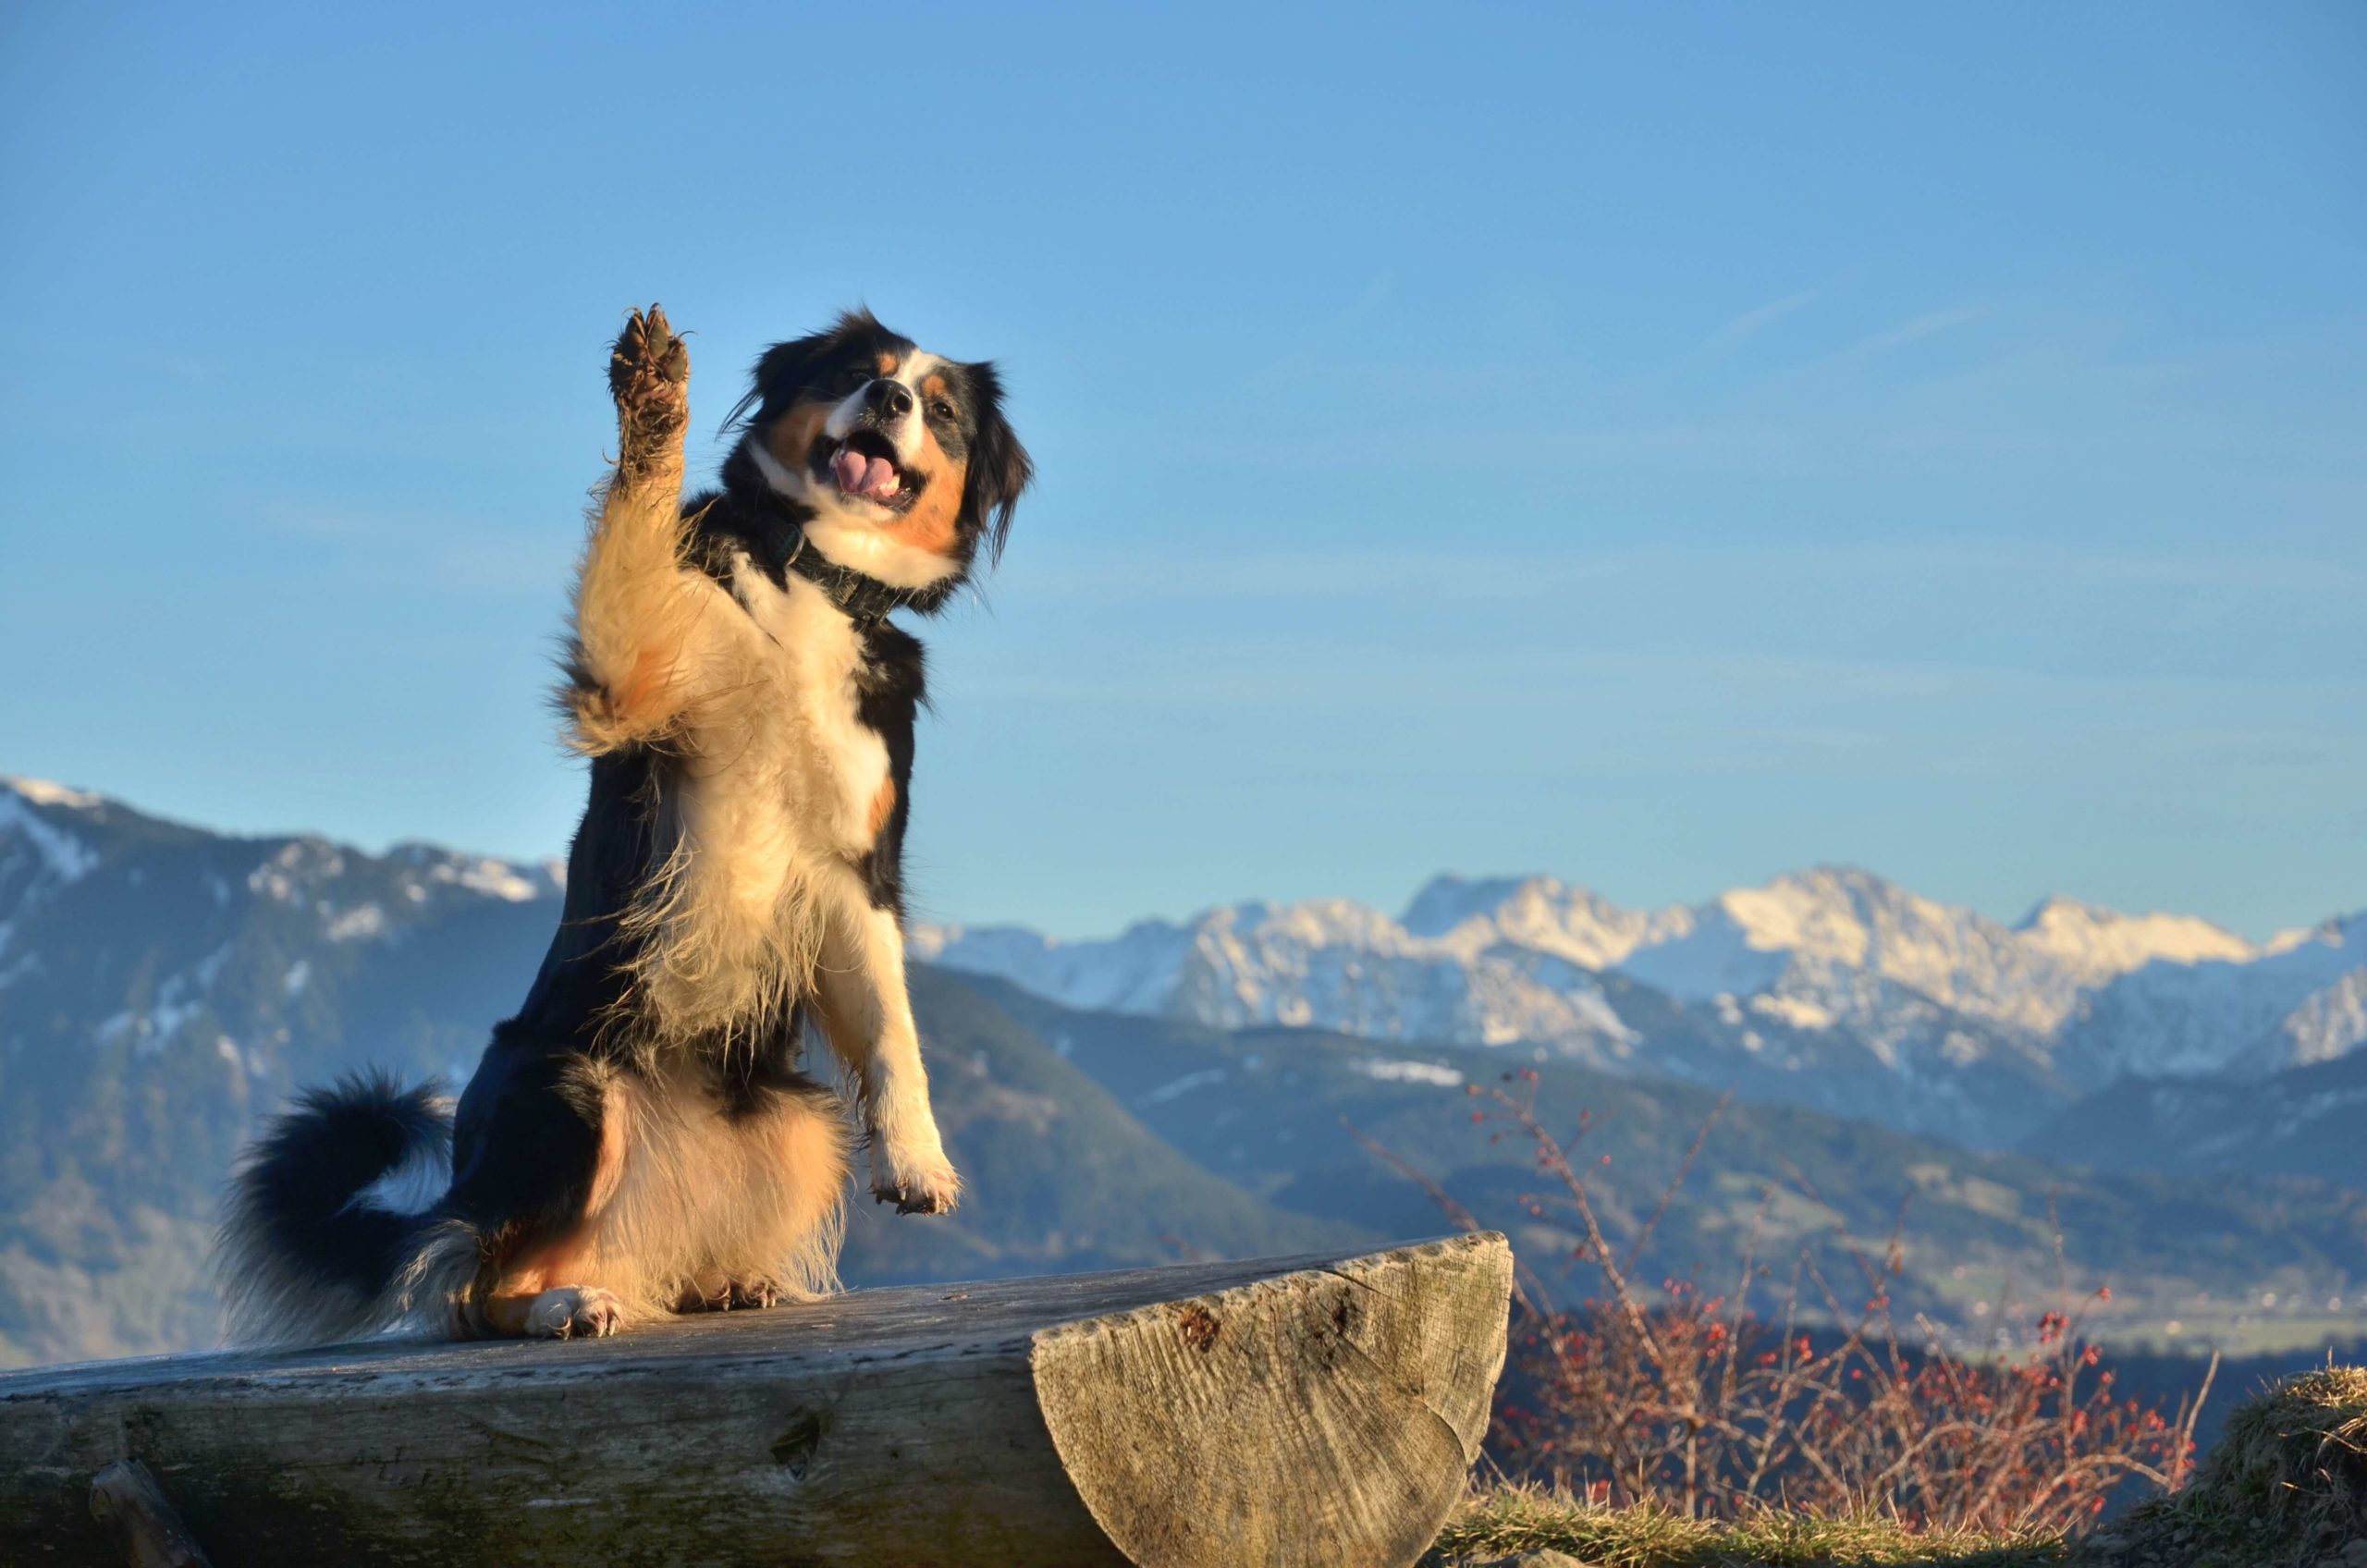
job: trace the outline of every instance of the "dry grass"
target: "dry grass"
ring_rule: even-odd
[[[2239,1407],[2189,1488],[2136,1509],[2081,1541],[2051,1528],[2005,1532],[1919,1525],[1884,1514],[1823,1513],[1763,1506],[1720,1520],[1698,1518],[1654,1501],[1613,1508],[1536,1485],[1502,1485],[1478,1490],[1448,1523],[1424,1563],[1436,1568],[1543,1550],[1562,1551],[1592,1568],[2313,1568],[2367,1562],[2367,1368],[2329,1366],[2275,1385]]]
[[[1588,1504],[1569,1495],[1534,1487],[1503,1487],[1476,1494],[1444,1528],[1425,1564],[1437,1565],[1551,1549],[1600,1568],[1875,1568],[1910,1564],[1927,1568],[2045,1568],[2068,1561],[2064,1537],[2051,1533],[2004,1534],[1963,1529],[1910,1528],[1896,1519],[1867,1514],[1834,1516],[1769,1508],[1722,1521],[1702,1521],[1650,1502],[1620,1508]]]
[[[2220,1442],[2205,1459],[2193,1487],[2146,1504],[2099,1532],[2088,1544],[2086,1556],[2096,1562],[2175,1563],[2184,1568],[2306,1568],[2322,1561],[2367,1562],[2358,1543],[2367,1542],[2367,1368],[2330,1366],[2275,1385],[2235,1412]]]

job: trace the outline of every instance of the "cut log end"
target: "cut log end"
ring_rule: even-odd
[[[1502,1236],[1475,1234],[1261,1279],[1222,1292],[1049,1329],[1036,1335],[1032,1361],[1038,1402],[1070,1480],[1110,1539],[1141,1568],[1212,1568],[1218,1564],[1397,1565],[1413,1561],[1437,1534],[1478,1451],[1505,1346],[1512,1256]]]

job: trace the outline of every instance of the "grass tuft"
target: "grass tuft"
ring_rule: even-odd
[[[1475,1494],[1449,1522],[1424,1562],[1429,1567],[1544,1550],[1563,1551],[1593,1568],[1883,1568],[1908,1564],[1932,1568],[2052,1568],[2067,1561],[2063,1537],[2048,1533],[2005,1534],[1959,1529],[1913,1530],[1898,1520],[1872,1513],[1831,1516],[1770,1507],[1728,1521],[1699,1521],[1651,1501],[1615,1509],[1538,1487],[1507,1486]]]
[[[1450,1520],[1423,1562],[1432,1568],[1541,1550],[1558,1550],[1592,1568],[2307,1568],[2330,1561],[2347,1565],[2363,1560],[2356,1543],[2367,1540],[2367,1368],[2330,1366],[2270,1387],[2231,1415],[2226,1435],[2186,1489],[2139,1507],[2078,1543],[2050,1530],[2012,1533],[1910,1525],[1876,1511],[1834,1514],[1767,1506],[1723,1521],[1700,1520],[1652,1501],[1614,1508],[1535,1485],[1506,1484],[1475,1492]]]
[[[2345,1548],[2367,1538],[2367,1367],[2329,1366],[2275,1385],[2234,1412],[2191,1488],[2143,1505],[2103,1529],[2087,1545],[2094,1562],[2175,1562],[2197,1568],[2269,1568],[2280,1564],[2309,1565],[2328,1557],[2346,1562]]]

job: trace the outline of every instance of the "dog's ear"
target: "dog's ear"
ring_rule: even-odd
[[[736,426],[751,414],[777,401],[784,401],[815,381],[823,364],[854,337],[881,334],[881,326],[866,308],[843,312],[828,330],[769,347],[759,359],[753,372],[751,388],[726,416],[725,429]]]
[[[1033,479],[1033,461],[1016,436],[1002,410],[1003,391],[997,370],[989,361],[965,366],[977,408],[977,426],[965,483],[965,508],[983,524],[989,560],[1000,559],[1018,499]]]
[[[723,427],[728,430],[742,423],[747,417],[772,400],[784,399],[810,381],[817,363],[836,337],[827,332],[771,346],[759,359],[753,371],[750,389],[728,413]]]

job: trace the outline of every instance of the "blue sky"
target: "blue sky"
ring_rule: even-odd
[[[2367,903],[2367,7],[2239,6],[689,7],[681,10],[13,6],[0,19],[0,283],[13,317],[0,372],[0,769],[63,778],[210,824],[549,854],[564,844],[582,788],[542,704],[567,572],[608,437],[601,350],[629,303],[658,298],[694,337],[697,464],[755,352],[859,299],[935,349],[1003,361],[1042,477],[991,592],[933,629],[939,713],[925,732],[913,856],[922,913],[1085,932],[1233,898],[1347,895],[1395,907],[1428,872],[1549,870],[1631,902],[1687,899],[1817,861],[1847,861],[2009,918],[2044,892],[2204,913],[2254,935]]]

